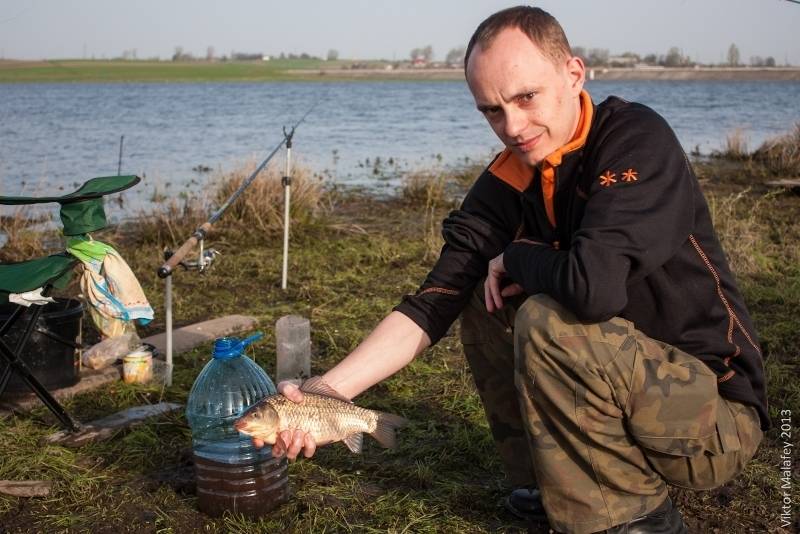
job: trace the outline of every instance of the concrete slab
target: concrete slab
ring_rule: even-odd
[[[57,444],[69,447],[79,447],[86,444],[109,439],[119,430],[126,429],[141,423],[147,419],[183,408],[181,404],[164,402],[156,404],[132,407],[122,411],[80,426],[78,432],[60,431],[50,435],[43,440],[46,444]]]
[[[0,493],[7,495],[21,497],[44,497],[50,494],[52,487],[52,481],[42,480],[0,480]]]
[[[800,179],[780,179],[766,182],[766,186],[767,185],[778,188],[783,188],[788,189],[796,193],[800,194]]]
[[[256,325],[256,319],[250,316],[236,315],[230,315],[173,329],[173,355],[191,350],[202,344],[224,336],[253,329]],[[166,332],[143,339],[142,341],[154,345],[163,355],[166,351]]]

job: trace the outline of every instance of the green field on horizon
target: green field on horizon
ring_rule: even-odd
[[[275,59],[270,61],[182,62],[139,60],[59,60],[37,61],[0,61],[0,83],[27,82],[138,82],[181,81],[269,81],[307,79],[315,79],[320,77],[317,71],[323,63],[330,67],[331,62],[312,59]],[[297,69],[310,69],[308,75],[291,74],[287,71]]]

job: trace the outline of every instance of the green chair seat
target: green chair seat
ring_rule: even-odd
[[[8,301],[8,295],[12,293],[21,293],[37,289],[49,283],[60,290],[70,282],[73,267],[78,263],[77,259],[69,254],[63,253],[16,263],[0,264],[0,302]]]

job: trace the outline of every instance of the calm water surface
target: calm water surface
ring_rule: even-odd
[[[66,192],[89,177],[116,174],[120,136],[124,136],[122,172],[144,176],[146,182],[129,193],[131,207],[148,201],[155,187],[168,194],[190,187],[201,187],[208,175],[191,170],[200,164],[223,172],[249,159],[260,160],[280,141],[282,126],[294,123],[318,99],[319,103],[295,136],[294,155],[326,180],[387,191],[397,186],[399,174],[410,169],[486,160],[501,147],[477,110],[464,82],[394,82],[288,83],[38,84],[0,85],[0,190],[4,195],[28,191],[52,192],[62,186]],[[612,94],[647,104],[666,117],[686,150],[707,153],[722,146],[727,135],[741,127],[752,149],[769,137],[787,132],[800,117],[800,82],[780,82],[592,81],[587,87],[596,103]],[[283,166],[282,155],[273,161]]]

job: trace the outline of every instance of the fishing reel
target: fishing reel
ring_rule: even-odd
[[[203,273],[210,269],[216,257],[222,255],[219,251],[213,248],[204,249],[204,240],[199,240],[199,251],[197,259],[193,260],[182,260],[177,264],[188,271],[196,271],[202,274]],[[168,260],[175,253],[170,249],[165,249],[164,254],[164,261]]]

